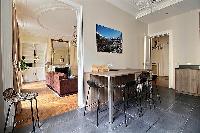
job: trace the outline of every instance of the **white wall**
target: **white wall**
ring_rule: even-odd
[[[12,0],[1,0],[1,54],[3,58],[2,59],[0,63],[1,63],[2,67],[2,78],[3,84],[0,89],[0,93],[2,94],[4,90],[10,87],[13,87],[13,75],[12,58]],[[6,104],[4,104],[4,113],[8,112],[7,111]],[[12,121],[9,121],[9,125],[11,122]],[[0,97],[2,98],[1,94]],[[1,112],[0,114],[2,114]],[[1,117],[2,119],[2,116]]]
[[[2,63],[0,63],[0,76],[1,74],[0,79],[0,131],[4,130],[3,129],[4,123],[4,106],[3,93],[2,94],[3,90],[2,73]],[[2,49],[0,44],[0,62],[2,62],[2,55],[1,51]]]
[[[0,131],[4,130],[3,129],[4,123],[4,103],[3,96],[2,91],[3,93],[3,88],[2,73],[2,51],[1,53],[2,49],[2,45],[1,47],[2,43],[2,33],[0,32]],[[1,32],[1,27],[2,27],[1,23],[1,20],[0,22],[0,30]],[[0,1],[0,6],[2,10],[1,3],[3,1]],[[0,9],[0,15],[2,11]],[[0,17],[0,21],[1,19],[2,21],[1,17]]]
[[[199,22],[198,12],[199,11],[195,10],[176,16],[160,21],[148,25],[148,31],[149,35],[153,35],[153,34],[166,32],[170,31],[170,35],[169,40],[170,40],[171,37],[171,41],[168,42],[171,47],[169,46],[169,54],[174,56],[168,61],[172,67],[169,74],[171,75],[169,80],[172,79],[170,85],[173,89],[175,85],[174,74],[175,76],[174,68],[178,67],[178,65],[183,64],[189,63],[196,64],[200,64],[200,58],[198,58],[199,54],[200,45],[199,36],[199,30],[198,32]],[[171,59],[172,63],[170,63]]]
[[[143,39],[146,32],[147,34],[147,25],[138,21],[132,16],[119,9],[115,7],[109,3],[105,2],[105,0],[84,0],[83,3],[83,27],[84,49],[84,71],[91,71],[91,68],[92,64],[113,64],[114,69],[115,68],[143,68]],[[121,54],[111,53],[97,52],[96,43],[96,24],[100,24],[121,31],[123,34],[123,53]]]

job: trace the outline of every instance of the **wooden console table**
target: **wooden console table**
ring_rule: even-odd
[[[185,69],[176,68],[175,71],[175,88],[178,93],[182,93],[186,94],[195,95],[195,96],[200,95],[200,70],[198,69],[193,69],[189,68]]]

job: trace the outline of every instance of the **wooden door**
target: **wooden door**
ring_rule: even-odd
[[[190,93],[193,94],[197,94],[198,82],[198,70],[194,70],[190,69],[189,72],[190,75],[188,76],[190,77],[189,82],[189,88],[188,88]]]
[[[176,75],[175,74],[176,82],[176,89],[178,92],[182,92],[189,93],[189,89],[188,89],[190,86],[189,81],[190,77],[188,76],[190,76],[189,71],[189,69],[176,69],[175,73]]]
[[[182,74],[181,72],[182,80],[181,78],[182,88],[182,92],[186,93],[190,93],[190,90],[189,90],[191,82],[190,71],[190,69],[181,69]]]
[[[197,85],[198,83],[197,88],[197,94],[200,95],[200,71],[199,69],[197,75],[198,77],[197,78],[198,80]]]
[[[180,81],[182,80],[180,80],[181,76],[180,77],[181,72],[180,69],[175,69],[175,89],[177,92],[181,92],[181,86],[182,86]]]

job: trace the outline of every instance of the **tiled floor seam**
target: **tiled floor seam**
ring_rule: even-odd
[[[154,128],[155,124],[157,124],[157,123],[160,119],[160,117],[150,126],[149,127],[146,131],[147,133],[153,126]]]
[[[154,123],[150,125],[148,129],[147,128],[146,132],[149,132],[153,126],[154,128],[155,126],[159,121],[160,119],[164,117],[164,114],[158,118]],[[173,106],[176,102],[176,100],[174,100],[172,104],[166,109],[165,110],[163,109],[157,108],[164,112],[168,112]]]
[[[182,131],[184,131],[187,124],[191,116],[192,111],[193,113],[194,108],[192,107],[193,108],[189,111],[188,116],[185,122],[184,123],[183,127],[181,128],[179,132],[182,133],[184,132]]]

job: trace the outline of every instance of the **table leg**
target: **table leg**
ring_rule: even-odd
[[[113,92],[112,87],[111,77],[109,75],[108,80],[108,100],[109,114],[109,122],[110,124],[113,123],[113,94],[112,90]]]

